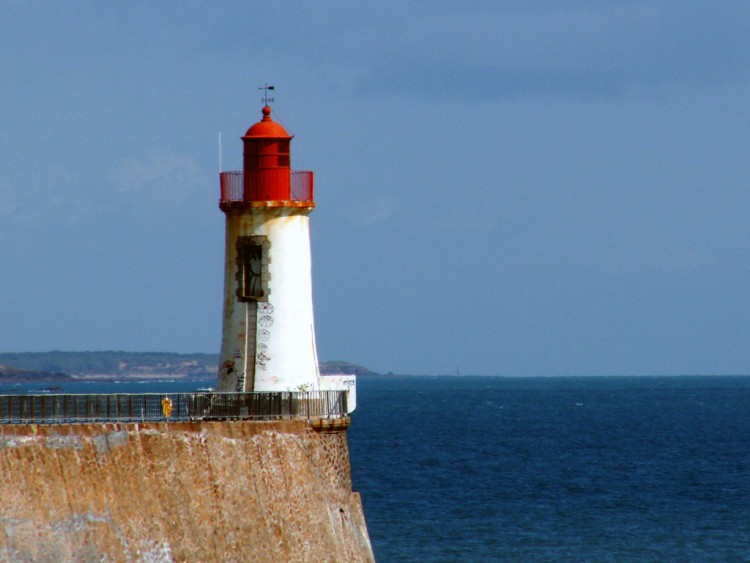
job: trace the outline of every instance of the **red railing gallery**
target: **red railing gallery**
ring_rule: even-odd
[[[220,182],[221,188],[220,203],[231,203],[247,201],[253,201],[253,199],[245,194],[246,190],[252,191],[252,177],[245,179],[245,173],[241,171],[220,172]],[[313,201],[313,172],[309,171],[293,171],[291,174],[290,194],[289,201]],[[270,171],[264,171],[264,174],[268,175]]]

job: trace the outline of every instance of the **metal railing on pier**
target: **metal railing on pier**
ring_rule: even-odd
[[[338,418],[347,416],[347,390],[338,391],[222,393],[104,394],[89,395],[79,394],[0,395],[0,424],[59,424],[93,422],[201,421],[234,419],[247,420],[310,419]]]

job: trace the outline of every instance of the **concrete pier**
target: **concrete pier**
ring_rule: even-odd
[[[345,419],[336,424],[312,426],[304,420],[177,423],[34,425],[8,425],[0,427],[0,561],[374,561],[358,493],[352,492]]]

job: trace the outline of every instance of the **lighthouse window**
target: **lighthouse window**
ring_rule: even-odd
[[[237,242],[237,254],[238,270],[237,279],[238,285],[237,294],[240,301],[263,300],[267,295],[266,281],[267,277],[267,269],[264,258],[266,254],[263,247],[268,245],[267,237],[240,237]]]

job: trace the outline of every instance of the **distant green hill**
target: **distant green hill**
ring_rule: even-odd
[[[111,351],[93,352],[74,352],[52,351],[40,353],[0,353],[0,363],[20,369],[41,372],[59,372],[76,376],[91,376],[102,375],[128,377],[171,376],[178,376],[196,378],[212,378],[217,374],[218,355],[206,354],[189,354]]]
[[[4,366],[6,370],[14,370],[19,373],[37,374],[34,380],[54,380],[62,376],[70,376],[92,378],[96,377],[143,378],[163,376],[210,380],[216,379],[219,360],[219,354],[183,354],[163,352],[135,352],[115,351],[81,352],[52,351],[46,352],[0,353],[0,366]],[[342,361],[320,362],[321,374],[331,374],[378,375],[365,367]]]
[[[331,375],[332,374],[343,374],[366,375],[379,375],[378,373],[374,372],[363,366],[343,361],[329,361],[327,362],[320,362],[319,366],[321,374]]]
[[[4,365],[0,365],[0,383],[20,383],[44,381],[68,381],[72,378],[66,374],[57,372],[35,371],[20,369]]]

